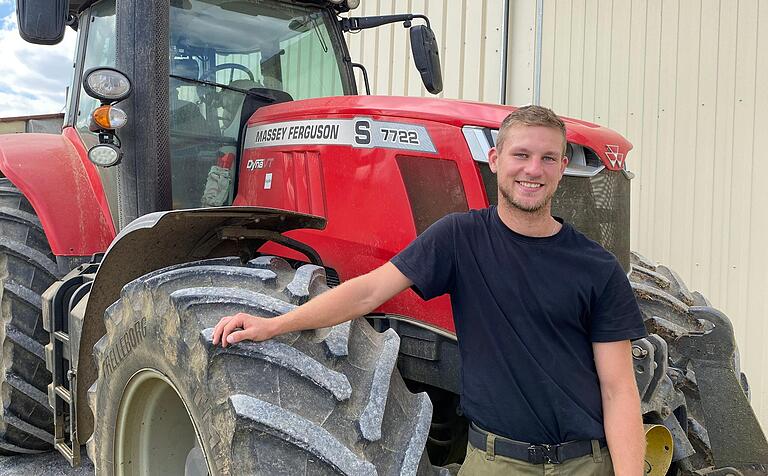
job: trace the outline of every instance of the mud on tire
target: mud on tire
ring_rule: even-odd
[[[41,295],[58,277],[57,267],[41,225],[30,204],[20,191],[6,178],[0,178],[0,294],[0,317],[2,321],[0,328],[0,342],[2,346],[2,371],[0,375],[0,400],[2,411],[0,423],[0,454],[8,455],[13,454],[36,453],[52,449],[53,437],[52,433],[53,417],[48,401],[47,387],[52,379],[45,365],[44,346],[49,342],[48,334],[42,327]]]
[[[146,275],[125,286],[120,299],[105,312],[106,334],[93,349],[99,366],[99,379],[87,392],[97,425],[87,450],[99,474],[112,474],[118,464],[125,468],[157,464],[170,473],[183,472],[185,462],[203,458],[194,445],[200,445],[211,474],[423,474],[432,472],[424,450],[433,408],[426,394],[410,394],[395,368],[400,340],[394,330],[378,334],[363,318],[320,331],[287,334],[263,343],[242,343],[223,348],[211,345],[212,329],[220,317],[242,311],[266,317],[282,314],[327,289],[323,268],[306,264],[295,270],[282,258],[258,257],[242,267],[236,259],[217,259],[170,267]],[[163,422],[147,420],[146,428],[152,429],[126,443],[119,437],[133,408],[142,408],[140,399],[123,395],[123,388],[137,388],[130,382],[149,380],[148,372],[165,382],[181,400],[193,423],[186,432],[163,427]],[[162,455],[133,450],[146,442],[145,447],[163,446]]]

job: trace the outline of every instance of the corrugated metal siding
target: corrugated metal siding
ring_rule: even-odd
[[[765,295],[768,284],[768,196],[765,182],[768,177],[768,162],[761,157],[768,148],[768,29],[768,3],[757,0],[664,1],[660,0],[545,0],[544,5],[541,102],[561,114],[581,118],[609,126],[627,136],[636,147],[629,157],[630,168],[637,173],[632,196],[632,248],[675,269],[692,289],[700,290],[733,320],[744,371],[748,374],[752,389],[752,403],[765,429],[768,425],[768,348],[768,306]],[[534,24],[534,17],[513,22],[513,29]],[[525,67],[525,53],[514,59],[509,68]],[[525,91],[518,87],[514,100],[526,101]]]
[[[502,55],[504,0],[364,0],[359,8],[351,12],[351,16],[385,15],[403,13],[423,13],[428,16],[440,46],[444,91],[438,97],[485,101],[497,103],[499,99]],[[347,35],[352,60],[365,65],[369,74],[372,94],[419,96],[432,96],[423,87],[420,76],[413,63],[408,32],[400,23]],[[362,78],[358,73],[359,92],[364,93]]]

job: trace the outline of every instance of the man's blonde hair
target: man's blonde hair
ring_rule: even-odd
[[[496,145],[497,150],[501,151],[505,139],[506,133],[511,127],[526,126],[524,127],[533,126],[547,127],[560,131],[563,137],[563,155],[565,155],[567,144],[565,123],[550,109],[545,107],[532,105],[519,108],[507,116],[503,121],[499,129]]]

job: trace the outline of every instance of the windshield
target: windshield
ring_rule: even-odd
[[[336,20],[325,10],[294,5],[273,0],[248,1],[236,0],[172,0],[170,12],[170,70],[171,156],[174,208],[200,207],[202,195],[209,193],[211,166],[218,165],[229,168],[232,175],[234,165],[231,160],[221,158],[236,152],[237,139],[243,121],[252,111],[243,111],[244,91],[250,90],[285,101],[315,97],[349,94],[351,89],[343,69],[343,50],[337,38],[330,33]],[[228,192],[218,191],[217,200],[203,200],[203,205],[214,206],[231,204],[233,191],[230,180]],[[219,182],[213,184],[220,188],[225,185]]]

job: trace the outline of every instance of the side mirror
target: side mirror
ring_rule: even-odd
[[[411,48],[415,63],[426,89],[433,94],[437,94],[441,92],[443,88],[442,77],[440,65],[438,45],[433,32],[427,25],[418,25],[410,28],[410,32]]]
[[[68,11],[68,0],[17,0],[17,16],[20,35],[25,41],[36,44],[52,45],[58,43],[63,39]]]

